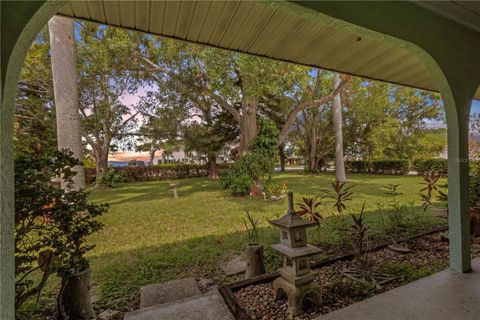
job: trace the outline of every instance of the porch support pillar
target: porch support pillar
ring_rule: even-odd
[[[458,77],[455,79],[449,79],[449,87],[441,91],[445,106],[447,126],[448,144],[448,213],[449,235],[450,261],[450,270],[457,272],[467,272],[471,271],[470,233],[469,190],[469,164],[468,155],[469,121],[470,110],[474,94],[471,83],[466,84],[467,77]]]

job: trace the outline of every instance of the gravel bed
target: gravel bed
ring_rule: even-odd
[[[304,313],[295,319],[301,320],[312,319],[319,316],[347,306],[414,280],[409,278],[409,274],[401,273],[391,282],[385,285],[379,290],[368,287],[341,275],[340,271],[348,268],[354,264],[353,260],[347,261],[338,261],[330,265],[313,270],[318,273],[315,280],[319,285],[322,291],[322,305],[317,307],[312,304],[308,297],[304,301]],[[407,264],[415,270],[425,270],[424,273],[429,273],[429,269],[435,272],[448,267],[449,253],[448,242],[441,239],[440,234],[433,234],[402,243],[404,247],[411,249],[412,253],[399,253],[386,248],[370,253],[374,266],[380,270],[393,263],[402,263]],[[251,315],[253,319],[272,320],[288,319],[286,296],[276,302],[273,298],[272,283],[253,285],[238,290],[235,295],[238,300]]]

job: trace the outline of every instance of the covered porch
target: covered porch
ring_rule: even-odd
[[[328,315],[325,319],[373,319],[380,318],[399,319],[412,318],[477,319],[480,281],[478,260],[473,265],[473,272],[461,275],[472,270],[469,234],[470,221],[468,191],[469,168],[468,161],[468,127],[470,107],[474,98],[480,99],[480,4],[473,2],[413,2],[409,1],[387,2],[307,2],[301,1],[255,2],[119,1],[42,1],[20,2],[1,2],[1,43],[0,176],[0,243],[1,247],[0,304],[2,319],[14,319],[14,273],[13,230],[14,218],[13,195],[13,109],[18,77],[26,53],[34,38],[51,16],[57,14],[242,52],[337,71],[343,73],[439,92],[443,97],[448,129],[448,161],[450,252],[450,270],[394,290]]]

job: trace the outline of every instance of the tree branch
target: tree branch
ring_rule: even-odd
[[[300,112],[326,103],[329,101],[334,99],[336,95],[340,94],[341,91],[344,87],[348,80],[349,79],[343,79],[338,86],[338,87],[331,91],[329,94],[318,99],[303,102],[296,106],[289,114],[286,121],[283,126],[280,133],[279,140],[279,144],[284,142],[288,134],[293,123],[297,116]]]

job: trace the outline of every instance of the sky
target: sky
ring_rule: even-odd
[[[109,156],[109,161],[127,162],[131,160],[141,160],[145,161],[149,160],[149,156],[148,152],[138,152],[127,151],[123,152],[117,152]],[[121,102],[126,105],[130,107],[138,103],[142,96],[145,96],[147,92],[155,89],[154,87],[144,86],[139,89],[135,94],[127,94],[121,97]],[[431,121],[426,125],[430,128],[446,128],[445,123],[440,121]],[[480,113],[480,100],[474,100],[471,109],[471,114]],[[156,153],[156,157],[161,157],[161,151]]]

